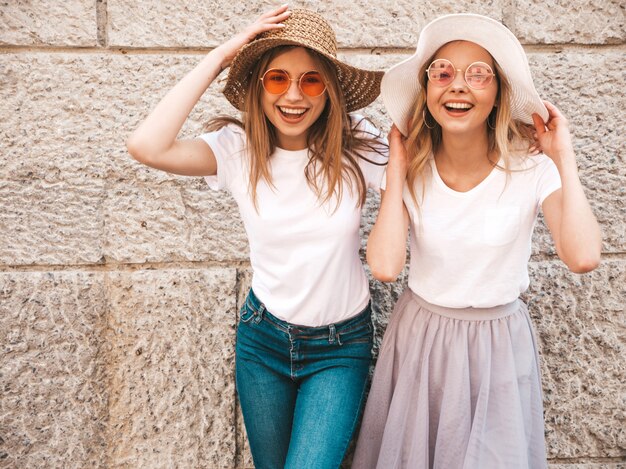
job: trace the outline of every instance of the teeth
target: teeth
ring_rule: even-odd
[[[302,113],[306,112],[306,109],[297,109],[289,108],[279,107],[280,111],[286,114],[299,115],[304,114]]]
[[[469,109],[473,106],[469,103],[463,103],[456,102],[452,103],[446,103],[446,105],[444,105],[448,108],[455,109]]]

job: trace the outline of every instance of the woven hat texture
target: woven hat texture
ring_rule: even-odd
[[[232,105],[245,112],[245,97],[249,83],[251,69],[263,53],[275,47],[285,45],[301,46],[317,52],[328,59],[336,68],[338,78],[348,113],[366,106],[375,100],[380,92],[380,83],[384,72],[360,69],[346,64],[337,59],[337,45],[334,32],[330,26],[323,17],[313,11],[301,9],[292,9],[290,17],[283,22],[285,27],[260,34],[255,40],[243,46],[232,61],[227,80],[223,93]]]

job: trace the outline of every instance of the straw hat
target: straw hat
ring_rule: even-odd
[[[223,92],[230,103],[238,109],[244,111],[244,102],[250,78],[250,71],[252,67],[263,53],[275,47],[285,45],[302,46],[315,51],[328,59],[335,67],[348,112],[356,110],[366,106],[376,99],[380,92],[380,82],[382,78],[383,72],[364,70],[347,65],[337,59],[337,45],[334,32],[330,26],[323,17],[313,11],[301,9],[293,9],[290,16],[283,22],[284,28],[265,32],[261,34],[251,42],[242,47],[231,63],[226,85]]]
[[[511,106],[512,118],[532,125],[532,114],[537,113],[547,123],[548,113],[535,88],[532,79],[526,55],[520,43],[510,30],[496,20],[478,14],[454,14],[440,17],[425,26],[420,34],[415,54],[408,59],[393,66],[385,73],[381,86],[381,94],[388,113],[402,134],[407,135],[408,121],[412,115],[416,99],[421,87],[417,76],[424,63],[431,58],[439,48],[451,41],[460,40],[470,41],[479,45],[488,51],[504,72],[511,87]]]

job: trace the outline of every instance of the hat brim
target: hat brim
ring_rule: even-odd
[[[485,16],[473,14],[457,14],[443,16],[426,25],[420,34],[416,51],[414,55],[390,68],[384,75],[381,85],[381,93],[383,101],[392,120],[404,136],[408,134],[408,121],[411,117],[416,100],[421,88],[417,75],[427,60],[431,58],[439,48],[452,41],[463,40],[476,43],[488,51],[503,71],[511,87],[511,108],[512,118],[532,125],[532,114],[536,113],[547,123],[548,113],[534,86],[526,55],[521,45],[512,32],[499,22]]]
[[[282,38],[269,37],[258,39],[248,44],[241,49],[233,60],[231,64],[226,84],[223,93],[228,100],[233,106],[241,111],[245,111],[245,97],[249,88],[250,72],[252,67],[265,52],[273,48],[281,46],[298,46],[313,50],[327,59],[334,65],[343,96],[347,112],[355,111],[368,105],[374,101],[380,93],[380,85],[384,72],[366,70],[351,66],[340,61],[335,57],[322,50],[314,48],[296,41]]]

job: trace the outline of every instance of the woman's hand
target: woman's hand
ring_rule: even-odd
[[[405,143],[405,139],[394,123],[388,135],[389,149],[389,160],[387,168],[387,173],[392,172],[399,175],[404,179],[406,177],[408,165],[408,158]]]
[[[544,153],[550,157],[558,167],[560,165],[562,158],[568,158],[574,156],[572,141],[568,126],[567,120],[555,106],[547,101],[543,101],[549,114],[548,122],[544,124],[540,116],[536,114],[532,115],[537,135],[537,139]]]
[[[221,55],[223,59],[221,65],[223,69],[229,66],[239,50],[245,45],[252,41],[260,34],[267,31],[284,28],[284,26],[281,22],[288,18],[291,13],[288,9],[288,5],[286,4],[278,8],[264,14],[242,31],[234,36],[226,42],[221,45],[216,49]]]

